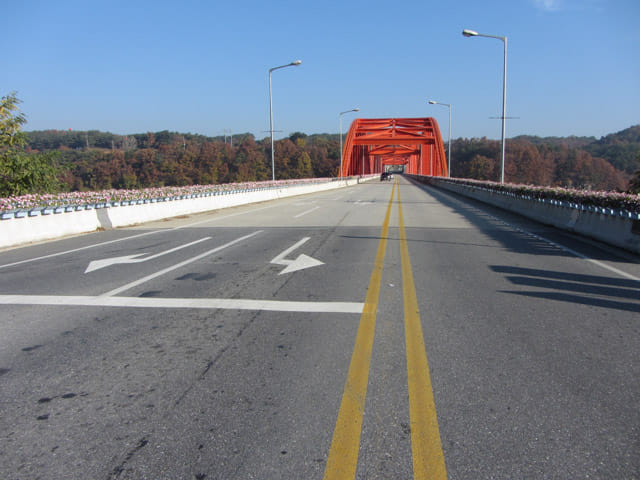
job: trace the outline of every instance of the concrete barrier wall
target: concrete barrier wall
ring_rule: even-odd
[[[259,190],[251,190],[191,198],[123,206],[111,206],[103,208],[93,208],[77,211],[54,213],[55,209],[45,209],[29,212],[23,212],[23,216],[0,220],[0,248],[12,247],[28,243],[59,238],[94,231],[101,228],[107,229],[127,226],[179,216],[198,213],[254,203],[346,187],[377,177],[354,178],[314,184],[308,184]]]
[[[101,227],[95,210],[83,210],[57,215],[41,215],[0,221],[0,248],[44,240],[93,231]]]
[[[516,213],[539,222],[595,239],[599,241],[640,254],[640,220],[629,215],[623,215],[618,212],[591,211],[566,205],[561,205],[557,202],[545,201],[514,196],[476,187],[449,182],[444,179],[411,175],[410,177],[419,182],[428,184]]]

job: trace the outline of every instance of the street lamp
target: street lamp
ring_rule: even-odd
[[[449,130],[448,153],[448,172],[449,178],[451,175],[451,116],[452,106],[451,104],[443,103],[431,100],[428,101],[429,104],[447,106],[449,109]]]
[[[503,78],[503,92],[502,117],[502,135],[501,146],[502,150],[501,159],[501,178],[500,182],[504,183],[505,152],[505,131],[506,109],[506,90],[507,68],[507,36],[500,36],[481,34],[475,31],[467,29],[464,29],[462,33],[464,37],[475,37],[475,36],[499,39],[503,42],[504,46]]]
[[[276,67],[269,69],[269,91],[270,113],[270,125],[271,147],[272,178],[273,181],[275,181],[274,155],[274,136],[273,123],[272,100],[272,80],[271,73],[275,70],[292,66],[299,66],[302,62],[301,60],[297,60],[288,64]]]
[[[342,140],[342,115],[347,113],[354,112],[358,112],[360,108],[355,108],[353,109],[342,112],[341,111],[339,115],[340,125],[340,173],[339,177],[342,178],[343,157]]]

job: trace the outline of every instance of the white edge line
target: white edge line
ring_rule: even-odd
[[[9,305],[41,305],[64,306],[113,307],[146,308],[218,309],[314,313],[346,313],[361,314],[365,303],[351,302],[308,302],[238,299],[222,299],[174,298],[82,296],[41,295],[0,295],[0,304]]]
[[[591,258],[567,247],[563,245],[557,243],[533,233],[522,230],[524,232],[533,237],[541,240],[555,247],[565,251],[577,257],[590,262],[602,268],[606,269],[623,277],[635,281],[640,282],[640,278],[599,261]]]
[[[515,230],[547,243],[552,246],[562,250],[570,254],[594,264],[602,268],[610,271],[622,277],[638,282],[640,282],[640,278],[604,263],[589,257],[561,244],[552,241],[546,238],[511,224],[493,215],[488,215],[491,217],[509,227]]]

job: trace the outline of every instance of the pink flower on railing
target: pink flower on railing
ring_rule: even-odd
[[[551,200],[564,201],[580,205],[604,208],[640,214],[640,195],[618,192],[594,191],[556,187],[514,184],[502,184],[495,182],[466,179],[442,178],[444,181],[502,192],[544,200]]]
[[[331,181],[331,178],[318,178],[314,179],[295,179],[271,181],[208,185],[194,185],[182,187],[165,187],[149,188],[137,190],[115,189],[93,192],[74,192],[55,194],[33,194],[4,198],[0,198],[0,213],[14,210],[25,210],[50,207],[120,202],[138,200],[178,197],[189,195],[197,195],[230,191],[238,191],[262,188],[280,187],[310,183],[318,183]]]

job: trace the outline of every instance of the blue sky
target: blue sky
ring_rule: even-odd
[[[493,38],[464,38],[460,32],[466,27],[484,34],[508,36],[507,116],[519,117],[507,122],[507,137],[523,134],[546,136],[602,136],[640,123],[640,0],[497,0],[321,1],[134,1],[44,1],[24,0],[3,6],[3,67],[0,72],[0,96],[16,90],[28,120],[25,130],[60,129],[99,130],[122,134],[166,130],[218,136],[226,131],[254,133],[258,139],[269,135],[268,69],[301,58],[302,65],[273,72],[274,129],[278,138],[300,130],[306,134],[339,132],[339,112],[360,107],[359,117],[436,117],[446,140],[448,133],[448,108],[426,104],[429,99],[453,105],[453,137],[499,137],[501,116],[503,43]],[[355,114],[342,116],[345,132]]]

